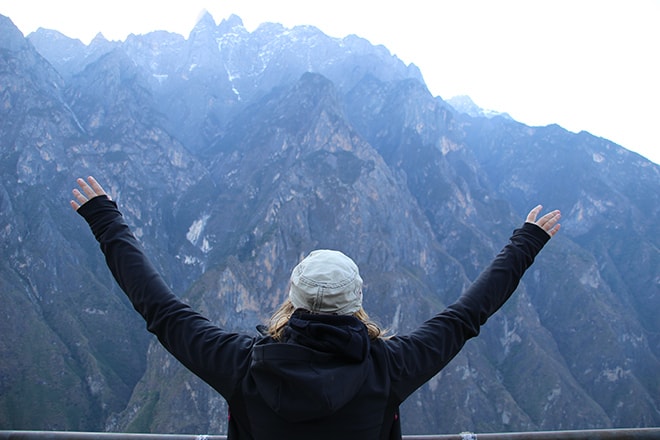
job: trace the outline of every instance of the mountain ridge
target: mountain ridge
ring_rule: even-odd
[[[94,242],[66,203],[74,178],[89,172],[100,178],[175,291],[221,326],[252,333],[284,297],[289,271],[306,252],[318,247],[341,248],[356,259],[364,276],[366,309],[386,327],[403,334],[453,300],[490,259],[535,202],[564,211],[563,230],[541,254],[512,299],[450,365],[403,404],[402,417],[405,433],[474,432],[653,426],[660,420],[658,371],[658,235],[660,168],[615,144],[584,133],[572,134],[558,126],[529,127],[507,118],[469,117],[429,93],[419,71],[358,37],[331,39],[314,28],[264,24],[252,33],[242,32],[240,18],[232,17],[216,26],[209,14],[188,39],[167,33],[153,33],[113,43],[101,38],[84,47],[57,39],[19,38],[9,20],[0,21],[3,83],[0,130],[2,169],[0,200],[3,244],[0,289],[8,313],[0,355],[13,361],[0,366],[0,428],[7,429],[109,430],[174,433],[225,432],[225,401],[168,356],[146,332],[107,272]],[[38,401],[40,420],[32,418]],[[62,395],[73,403],[62,407]]]

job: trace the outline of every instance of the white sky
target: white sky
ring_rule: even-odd
[[[514,119],[529,125],[558,124],[574,133],[582,130],[609,139],[660,164],[660,0],[335,0],[329,1],[305,0],[0,0],[0,13],[9,17],[26,36],[40,27],[57,30],[87,44],[99,31],[109,40],[124,40],[130,33],[139,34],[162,29],[188,36],[204,8],[219,22],[233,13],[241,17],[247,29],[252,32],[262,22],[276,22],[288,27],[309,24],[336,38],[355,33],[375,44],[382,44],[406,63],[412,62],[419,67],[431,92],[446,99],[461,94],[469,95],[481,108],[509,113]]]

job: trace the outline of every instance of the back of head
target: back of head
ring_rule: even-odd
[[[298,309],[304,309],[314,313],[327,313],[343,315],[351,315],[362,308],[362,282],[357,265],[346,255],[338,251],[322,249],[313,251],[296,266],[292,271],[290,283],[289,298],[294,307]]]

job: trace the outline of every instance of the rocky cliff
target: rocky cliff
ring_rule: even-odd
[[[67,203],[75,177],[96,174],[118,202],[148,253],[180,296],[224,327],[253,333],[283,299],[290,269],[310,250],[321,247],[340,249],[356,259],[365,280],[365,307],[376,320],[396,333],[406,333],[459,295],[499,249],[530,208],[538,203],[564,211],[562,232],[546,247],[512,299],[449,366],[411,397],[402,408],[404,433],[428,433],[655,426],[660,422],[659,251],[660,167],[606,140],[556,127],[529,127],[504,116],[487,117],[463,113],[427,91],[420,70],[355,36],[334,40],[312,27],[287,28],[268,23],[249,33],[235,15],[218,24],[206,14],[187,38],[161,31],[112,43],[99,36],[87,47],[52,31],[41,30],[25,38],[6,17],[0,17],[0,244],[0,292],[4,319],[0,321],[0,428],[141,431],[171,433],[223,433],[227,426],[224,400],[180,366],[154,341],[112,280],[89,232]]]

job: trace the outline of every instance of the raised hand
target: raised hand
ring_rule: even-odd
[[[98,196],[105,195],[109,197],[105,191],[97,181],[91,176],[89,176],[86,181],[80,177],[76,180],[82,192],[77,188],[72,191],[75,200],[70,200],[70,204],[73,209],[77,211],[81,206],[91,199]]]
[[[538,205],[530,211],[531,212],[527,215],[526,222],[536,224],[552,237],[558,232],[561,226],[558,222],[561,217],[561,214],[559,210],[555,210],[548,213],[544,215],[537,220],[538,215],[542,209],[542,205]]]

